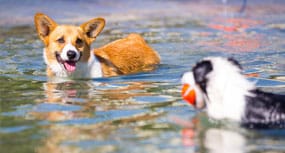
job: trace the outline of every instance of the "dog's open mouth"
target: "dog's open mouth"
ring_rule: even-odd
[[[63,64],[65,68],[68,72],[72,72],[76,70],[76,62],[74,61],[65,61]]]
[[[63,64],[63,65],[67,72],[74,72],[76,69],[76,64],[80,59],[79,57],[79,59],[75,61],[76,60],[67,60],[67,61],[62,59],[59,53],[57,51],[56,54],[56,58],[59,63]],[[81,58],[81,53],[80,56]]]

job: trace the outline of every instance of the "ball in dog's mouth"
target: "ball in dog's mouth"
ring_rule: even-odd
[[[193,106],[196,106],[196,94],[195,90],[192,85],[188,84],[183,84],[181,91],[181,96],[182,94],[183,99]]]
[[[58,52],[56,52],[56,58],[59,63],[63,64],[63,65],[67,72],[74,72],[76,69],[76,63],[80,60],[75,61],[71,60],[66,60],[68,61],[63,60]]]

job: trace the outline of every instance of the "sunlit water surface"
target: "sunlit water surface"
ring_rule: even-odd
[[[285,3],[281,1],[242,1],[233,1],[226,3],[219,1],[137,1],[75,1],[24,2],[14,1],[1,2],[0,11],[0,85],[0,152],[115,152],[185,152],[240,153],[275,152],[280,153],[285,151],[285,130],[250,130],[241,128],[233,123],[217,123],[212,121],[202,112],[198,112],[181,100],[179,79],[184,72],[190,70],[197,60],[207,56],[218,56],[233,57],[239,60],[243,66],[245,73],[259,73],[259,78],[251,78],[257,85],[265,90],[285,94]],[[42,58],[42,51],[43,45],[37,36],[33,26],[33,14],[38,11],[43,11],[61,23],[72,23],[79,24],[93,17],[101,16],[107,19],[106,27],[92,47],[98,47],[125,36],[132,32],[140,33],[153,48],[159,52],[162,62],[155,71],[124,76],[88,80],[58,81],[49,81],[45,74],[45,65]],[[194,124],[194,127],[187,126]]]

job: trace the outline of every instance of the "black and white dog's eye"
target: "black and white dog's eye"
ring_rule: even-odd
[[[206,78],[207,74],[211,72],[213,69],[212,63],[211,62],[207,60],[202,60],[204,61],[199,62],[194,66],[192,70],[194,74],[195,81],[198,82],[202,82],[206,80]]]
[[[207,76],[213,69],[213,67],[211,61],[207,60],[203,60],[203,61],[198,62],[193,68],[192,70],[194,74],[194,77],[195,81],[201,88],[204,92],[205,93],[206,93],[206,89],[207,81],[208,81]]]

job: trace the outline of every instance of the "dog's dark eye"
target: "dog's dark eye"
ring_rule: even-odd
[[[76,40],[76,44],[78,45],[82,45],[83,43],[82,39],[78,38]]]
[[[63,37],[60,38],[56,40],[58,41],[56,42],[61,43],[65,43],[65,41]]]

